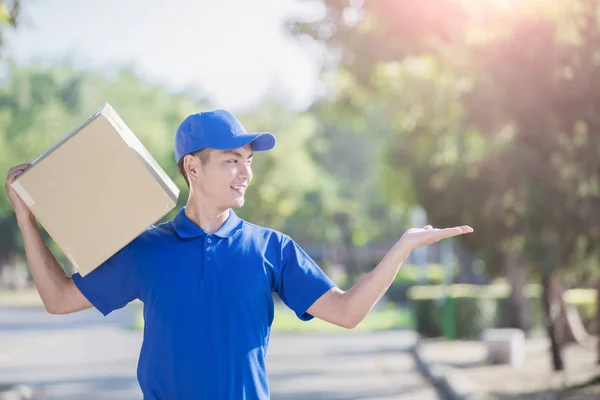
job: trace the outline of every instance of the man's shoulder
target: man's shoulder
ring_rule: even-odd
[[[171,224],[171,221],[161,223],[152,225],[147,228],[139,235],[133,240],[131,244],[135,247],[141,247],[154,246],[162,242],[166,243],[170,241],[176,234]]]
[[[243,220],[243,230],[245,235],[249,235],[263,238],[272,240],[274,238],[281,242],[289,240],[289,236],[282,232],[275,229],[263,226],[250,222]]]

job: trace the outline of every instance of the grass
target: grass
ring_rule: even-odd
[[[378,310],[374,310],[353,330],[360,331],[380,331],[396,329],[409,329],[413,327],[413,317],[410,309],[396,307],[391,305]],[[273,332],[331,332],[348,331],[345,329],[315,318],[310,321],[302,321],[298,319],[294,312],[282,304],[275,305],[275,314],[272,329]],[[140,311],[135,324],[136,329],[143,329],[143,318]]]
[[[413,327],[413,321],[412,314],[410,309],[400,308],[394,306],[390,306],[379,310],[374,310],[353,330],[362,331],[379,331],[397,329],[407,329]],[[299,320],[294,312],[285,306],[278,304],[275,309],[275,315],[272,327],[272,332],[329,332],[346,331],[346,329],[337,326],[315,318],[308,322]]]

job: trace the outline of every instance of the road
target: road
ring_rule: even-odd
[[[40,308],[0,307],[0,384],[18,383],[27,385],[34,389],[34,400],[72,400],[84,398],[88,400],[140,400],[141,396],[135,374],[142,337],[141,332],[131,329],[136,306],[131,305],[106,317],[92,309],[70,315],[58,316],[50,315]],[[436,392],[419,374],[411,357],[406,351],[414,344],[415,334],[409,331],[397,331],[377,333],[362,333],[350,331],[341,334],[283,334],[273,333],[267,359],[267,365],[273,400],[343,400],[438,399]]]

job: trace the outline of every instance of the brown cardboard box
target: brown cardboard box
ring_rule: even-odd
[[[176,206],[179,190],[111,106],[107,103],[84,123],[35,160],[31,167],[18,176],[12,185],[40,223],[62,250],[78,272],[83,276],[87,275],[149,227],[161,219]]]

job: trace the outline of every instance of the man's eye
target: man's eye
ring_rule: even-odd
[[[233,159],[232,159],[227,162],[231,163],[237,163],[237,160]]]

